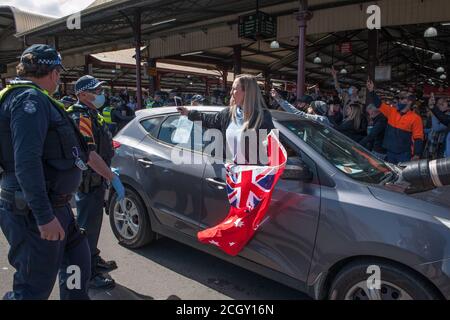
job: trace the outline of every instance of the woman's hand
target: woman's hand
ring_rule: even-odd
[[[337,78],[337,72],[334,67],[333,65],[331,69],[331,75],[334,77],[332,78]]]
[[[177,107],[177,110],[181,115],[186,116],[188,115],[189,111],[186,107]]]

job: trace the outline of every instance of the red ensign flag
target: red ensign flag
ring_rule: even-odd
[[[287,159],[286,151],[279,141],[277,134],[272,130],[267,139],[268,156],[269,162],[267,166],[257,166],[229,164],[225,165],[227,173],[227,189],[228,197],[231,207],[228,215],[225,220],[216,226],[210,228],[200,232],[197,235],[200,242],[207,244],[215,245],[226,253],[233,256],[237,255],[253,236],[265,216],[270,204],[274,188],[285,167]]]

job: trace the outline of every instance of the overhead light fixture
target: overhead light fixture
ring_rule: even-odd
[[[361,69],[365,69],[365,66],[361,66]]]
[[[193,82],[190,82],[190,85],[193,85]]]
[[[321,64],[322,62],[322,61],[319,55],[317,53],[317,55],[314,59],[314,63],[317,64]]]
[[[343,67],[340,72],[342,74],[347,74],[348,72],[345,67]]]
[[[174,18],[172,19],[166,20],[150,24],[153,26],[156,26],[169,23],[173,22],[177,20],[178,19]]]
[[[424,36],[426,38],[436,37],[438,36],[438,32],[436,28],[434,27],[430,27],[425,31]]]
[[[442,67],[438,67],[436,70],[437,73],[444,73],[445,71],[446,70]]]
[[[448,77],[444,74],[443,73],[440,77],[441,80],[446,80],[447,78]]]
[[[439,53],[434,53],[432,56],[432,60],[437,61],[441,60],[442,58],[441,54]]]
[[[275,40],[270,43],[270,48],[273,49],[279,49],[280,47],[280,45],[278,41]]]
[[[203,53],[203,51],[198,51],[194,52],[181,54],[181,56],[186,56],[195,55]]]

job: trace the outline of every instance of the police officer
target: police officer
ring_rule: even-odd
[[[112,114],[114,110],[114,106],[113,106],[115,98],[116,97],[113,97],[109,99],[109,103],[102,109],[102,115],[113,137],[116,131],[116,124],[112,119]]]
[[[112,136],[104,119],[98,111],[104,105],[105,101],[101,82],[92,76],[87,75],[80,78],[75,85],[75,93],[78,99],[77,103],[68,109],[68,113],[77,124],[81,133],[89,147],[90,152],[89,161],[90,169],[84,171],[81,186],[75,197],[77,208],[77,220],[82,230],[87,234],[91,255],[91,280],[89,284],[90,288],[110,288],[115,285],[114,280],[104,274],[117,268],[115,261],[105,261],[100,256],[100,251],[97,247],[103,219],[104,195],[109,181],[117,192],[119,201],[123,200],[125,194],[124,189],[117,174],[110,169],[111,161],[114,154],[112,143]]]
[[[63,103],[66,109],[70,107],[72,105],[76,103],[76,100],[69,96],[63,96],[65,97],[61,98],[60,102]]]
[[[69,203],[73,193],[77,190],[81,180],[82,172],[86,167],[89,152],[87,146],[73,122],[64,110],[64,106],[49,95],[57,90],[62,69],[61,58],[54,48],[46,45],[33,45],[24,51],[16,68],[18,77],[12,84],[0,92],[0,164],[4,170],[0,182],[0,226],[10,246],[8,258],[10,263],[16,270],[13,283],[13,290],[5,295],[3,299],[47,299],[52,291],[58,272],[60,279],[60,299],[89,299],[87,289],[90,273],[90,255],[87,239],[79,230]],[[69,282],[71,276],[81,281]]]
[[[205,99],[202,95],[197,94],[193,96],[191,100],[191,106],[202,106]]]
[[[126,102],[125,102],[121,99],[119,103],[118,101],[116,106],[112,112],[112,121],[117,124],[116,125],[116,132],[120,131],[122,128],[126,126],[129,122],[135,118],[135,111],[128,107]]]

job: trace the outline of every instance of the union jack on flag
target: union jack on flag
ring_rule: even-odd
[[[241,171],[236,173],[227,173],[227,187],[228,199],[231,205],[239,209],[245,208],[249,211],[253,210],[267,194],[271,192],[275,180],[275,176],[278,171],[277,169],[268,167],[270,168]],[[242,188],[242,181],[249,181],[248,188]]]
[[[225,220],[218,225],[197,233],[199,241],[217,246],[221,250],[230,255],[237,255],[253,236],[263,220],[269,207],[275,185],[282,174],[286,165],[287,157],[286,151],[279,141],[277,134],[273,129],[266,140],[268,159],[269,161],[267,166],[258,166],[227,164],[225,165],[227,174],[227,191],[228,199],[231,205],[229,213]]]

